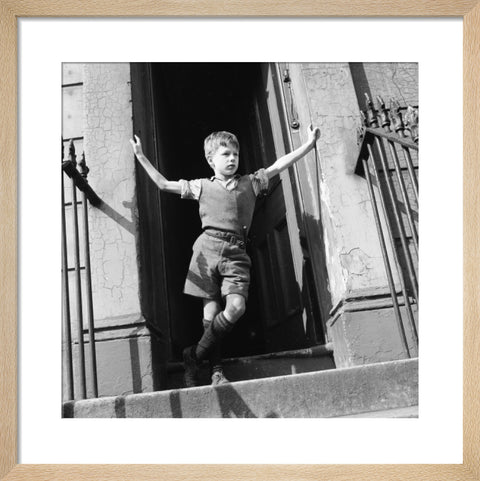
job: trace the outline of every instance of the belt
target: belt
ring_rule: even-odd
[[[245,249],[245,241],[235,234],[228,232],[221,231],[215,230],[205,230],[204,233],[212,237],[217,238],[236,246],[240,247],[241,249]]]

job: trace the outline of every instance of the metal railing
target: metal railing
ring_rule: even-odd
[[[356,174],[361,175],[366,180],[386,272],[389,288],[402,345],[408,358],[418,354],[418,328],[413,306],[418,304],[418,230],[415,220],[418,224],[418,179],[415,171],[414,158],[418,159],[418,110],[410,106],[406,109],[402,109],[396,100],[392,100],[388,110],[381,96],[377,97],[378,105],[377,109],[366,93],[366,111],[361,113],[363,125],[359,132],[360,151],[356,167]],[[409,344],[407,337],[407,330],[413,342]],[[400,288],[395,283],[395,274]],[[403,302],[404,309],[400,309]]]
[[[67,392],[65,394],[68,400],[87,398],[87,385],[84,332],[84,317],[86,317],[88,328],[88,334],[90,377],[90,384],[92,397],[98,397],[97,369],[92,292],[88,214],[88,202],[97,207],[101,201],[89,185],[87,179],[89,170],[85,162],[84,154],[77,160],[73,138],[69,143],[68,158],[64,161],[64,142],[62,138],[62,180],[61,184],[62,226],[62,285],[63,309],[62,336],[65,360],[63,376]],[[79,393],[75,393],[73,348],[75,343],[72,337],[72,324],[76,324],[76,341],[78,345],[76,362]],[[70,272],[74,275],[76,322],[72,322],[70,287]],[[66,202],[65,195],[65,174],[71,182],[71,202]],[[67,233],[67,220],[66,207],[71,207],[71,231]],[[68,250],[70,246],[73,251],[73,267],[69,267],[69,261]],[[81,235],[83,236],[83,265],[81,265],[80,251]],[[83,224],[79,226],[79,207],[83,207]],[[84,291],[82,287],[82,271],[84,279]],[[81,194],[81,201],[78,200],[77,191]],[[67,239],[67,234],[71,235],[69,243]],[[84,306],[86,311],[86,316],[84,316]]]

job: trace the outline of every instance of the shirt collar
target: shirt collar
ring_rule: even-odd
[[[235,180],[237,180],[241,177],[239,174],[235,174],[232,178],[228,179],[226,182],[219,178],[214,175],[209,180],[213,182],[215,179],[221,181],[221,182],[225,182],[227,184]]]

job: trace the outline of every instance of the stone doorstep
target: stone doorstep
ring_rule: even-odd
[[[223,365],[223,371],[225,375],[230,382],[239,382],[243,381],[274,377],[282,377],[304,373],[321,371],[329,369],[334,369],[335,365],[332,357],[326,356],[322,358],[302,359],[270,359],[258,360],[254,362],[237,362]],[[184,387],[183,380],[184,368],[182,364],[168,374],[168,383],[169,389],[179,389]],[[199,374],[199,385],[202,386],[211,384],[210,371],[208,365],[203,364]]]
[[[328,344],[302,349],[244,357],[223,359],[222,364],[225,375],[231,382],[279,376],[284,376],[335,368],[332,346]],[[182,362],[172,362],[167,365],[168,373],[168,389],[179,389],[184,387],[183,381],[184,367]],[[199,386],[209,385],[211,381],[208,362],[203,362],[199,374]]]
[[[103,398],[64,403],[64,417],[89,418],[265,418],[271,417],[288,418],[304,418],[337,417],[365,413],[371,413],[418,406],[418,359],[409,359],[347,368],[237,382],[215,387],[208,386],[115,397]]]

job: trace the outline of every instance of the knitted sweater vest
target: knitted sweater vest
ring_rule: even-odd
[[[247,234],[251,224],[255,205],[256,197],[252,186],[252,182],[249,175],[244,175],[238,180],[238,184],[236,188],[230,191],[225,188],[221,183],[207,179],[201,179],[201,192],[199,200],[199,213],[201,220],[203,229],[211,228],[234,233],[243,238]]]

